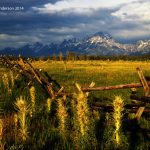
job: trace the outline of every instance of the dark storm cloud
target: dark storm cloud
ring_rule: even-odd
[[[89,22],[93,22],[93,23],[97,20],[103,20],[103,22],[109,22],[111,18],[110,17],[110,13],[113,11],[105,9],[104,10],[96,11],[94,15],[90,16],[79,15],[73,14],[66,15],[56,14],[51,15],[47,14],[40,14],[33,12],[35,11],[19,12],[14,12],[13,14],[8,12],[7,14],[7,18],[5,15],[1,14],[0,15],[1,19],[0,26],[0,32],[7,33],[9,32],[13,34],[15,32],[13,31],[20,32],[20,30],[25,31],[23,30],[41,29],[39,28],[43,29],[58,28],[66,26],[71,27],[75,26],[79,24],[88,24]]]
[[[8,6],[11,5],[18,4],[29,7],[35,6],[39,6],[44,4],[47,3],[52,3],[52,4],[58,1],[56,0],[1,0],[0,3],[0,5]]]
[[[4,47],[5,45],[12,46],[10,45],[20,46],[21,44],[30,43],[38,41],[45,43],[49,43],[51,41],[60,41],[66,38],[70,38],[74,36],[81,37],[89,34],[93,34],[94,32],[103,31],[111,33],[115,37],[119,39],[130,38],[126,35],[128,35],[128,31],[140,30],[139,37],[141,33],[147,37],[147,35],[145,35],[143,30],[147,30],[150,24],[149,20],[136,21],[132,21],[128,20],[128,15],[130,19],[132,14],[124,12],[124,7],[130,7],[127,5],[121,5],[116,7],[110,8],[89,9],[89,13],[75,13],[74,11],[70,11],[64,14],[60,12],[50,13],[41,13],[32,8],[42,8],[45,4],[49,3],[54,4],[58,1],[54,0],[13,0],[0,0],[0,7],[5,6],[22,6],[26,9],[19,11],[0,11],[0,40],[1,42],[0,47]],[[122,14],[126,21],[122,20]],[[131,38],[135,38],[133,35]]]

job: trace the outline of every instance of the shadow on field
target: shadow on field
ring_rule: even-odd
[[[137,119],[128,119],[127,121],[125,118],[123,122],[124,130],[129,133],[130,137],[128,141],[130,146],[129,145],[129,150],[138,150],[136,149],[140,148],[138,149],[145,148],[145,150],[148,150],[150,147],[148,146],[149,147],[145,147],[145,143],[149,142],[150,140],[150,134],[149,136],[150,130],[142,128],[141,128]]]

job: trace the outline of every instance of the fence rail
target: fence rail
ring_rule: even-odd
[[[11,57],[7,57],[3,56],[4,57],[0,57],[0,64],[12,70],[16,70],[20,72],[22,74],[27,76],[30,80],[31,81],[27,84],[30,84],[30,82],[35,81],[39,83],[46,91],[52,99],[54,99],[59,96],[66,95],[72,96],[72,93],[66,93],[64,92],[64,88],[60,86],[60,85],[57,81],[52,79],[48,74],[47,72],[41,72],[33,67],[31,63],[29,61],[25,60],[22,58],[18,58],[17,60],[13,60]],[[136,110],[136,117],[138,120],[141,116],[143,112],[150,112],[150,108],[146,108],[146,103],[150,103],[150,90],[149,85],[150,87],[150,81],[147,80],[144,75],[141,69],[137,67],[137,71],[141,82],[139,83],[124,84],[118,85],[107,86],[91,87],[83,87],[80,89],[84,92],[99,91],[110,90],[125,89],[130,88],[130,89],[134,88],[138,88],[143,87],[144,91],[145,91],[145,95],[141,97],[138,97],[135,92],[134,94],[132,91],[132,94],[130,98],[135,100],[143,102],[145,104],[136,105],[136,107],[135,109],[135,103],[133,108],[133,104],[131,105],[126,105],[125,107],[126,109],[130,109],[131,113],[132,111],[135,112]],[[98,106],[95,104],[93,104],[93,108],[102,108],[109,111],[110,110],[112,110],[112,106],[107,106],[102,104]]]

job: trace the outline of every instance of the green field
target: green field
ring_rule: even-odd
[[[37,68],[41,68],[45,71],[47,71],[52,78],[57,80],[62,86],[64,86],[66,91],[72,92],[75,88],[74,84],[77,82],[78,83],[82,86],[89,86],[92,81],[95,82],[95,86],[103,86],[116,85],[123,84],[136,83],[140,82],[140,81],[136,68],[139,67],[142,69],[145,76],[150,76],[150,67],[149,69],[150,62],[138,61],[86,61],[71,61],[67,62],[66,66],[67,70],[65,70],[65,65],[63,62],[55,61],[57,62],[49,61],[39,61],[32,64]],[[106,96],[112,99],[114,95],[121,95],[128,101],[131,93],[130,89],[125,90],[103,91],[91,93],[93,94],[97,97],[101,98]]]
[[[131,89],[127,89],[103,91],[90,92],[88,97],[75,86],[76,82],[80,87],[88,87],[93,82],[95,83],[95,87],[100,86],[105,86],[135,83],[139,83],[140,79],[136,69],[137,67],[141,68],[145,76],[150,76],[150,61],[80,61],[69,61],[65,62],[61,61],[54,61],[50,60],[44,61],[40,60],[38,61],[33,61],[32,64],[36,69],[42,69],[42,71],[46,71],[52,79],[56,80],[60,85],[64,87],[64,92],[73,94],[73,97],[62,97],[62,96],[52,100],[37,82],[33,82],[30,87],[26,84],[31,80],[25,76],[21,76],[18,72],[12,71],[1,66],[0,71],[1,82],[0,87],[1,96],[0,99],[1,114],[0,131],[0,145],[6,149],[49,149],[73,149],[77,150],[84,149],[105,149],[127,149],[148,150],[150,147],[149,137],[145,135],[143,130],[140,129],[150,130],[150,122],[148,114],[143,116],[137,122],[133,119],[135,114],[124,111],[120,111],[121,115],[120,120],[121,125],[117,132],[114,113],[115,113],[115,107],[113,112],[109,113],[98,110],[92,110],[92,102],[101,102],[101,103],[113,106],[113,103],[117,96],[122,97],[119,99],[123,100],[124,105],[132,103],[130,97],[131,93]],[[22,98],[26,102],[25,121],[20,119],[23,115],[23,111],[18,106],[16,101]],[[136,90],[140,96],[144,95],[143,87]],[[120,142],[116,143],[116,134],[119,133]],[[16,116],[18,117],[18,121],[15,125],[14,118]],[[128,130],[128,126],[132,126],[134,127]],[[31,93],[31,87],[35,88]],[[9,80],[4,82],[4,76],[6,76],[5,80]],[[149,107],[149,103],[145,105]],[[12,73],[14,79],[12,80]]]

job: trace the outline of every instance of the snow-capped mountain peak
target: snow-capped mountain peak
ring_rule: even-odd
[[[88,36],[84,38],[80,39],[76,39],[76,38],[64,40],[64,41],[58,44],[51,43],[47,45],[45,45],[41,43],[38,42],[34,44],[28,44],[23,46],[19,48],[6,48],[0,51],[0,54],[9,54],[17,56],[20,54],[24,56],[33,56],[31,57],[40,56],[46,56],[54,54],[58,54],[61,52],[65,54],[68,51],[76,52],[78,54],[98,55],[135,55],[150,54],[150,40],[140,41],[135,44],[124,44],[117,42],[112,38],[110,34],[103,32],[98,32],[90,36]]]
[[[98,36],[105,39],[112,39],[112,37],[109,33],[105,32],[98,32],[94,34],[94,36]]]
[[[103,42],[103,38],[99,36],[93,36],[95,37],[91,37],[88,41],[89,41],[93,44],[94,43],[102,43]]]
[[[137,44],[137,49],[142,49],[148,47],[146,46],[150,46],[150,40],[144,41],[140,40]]]

